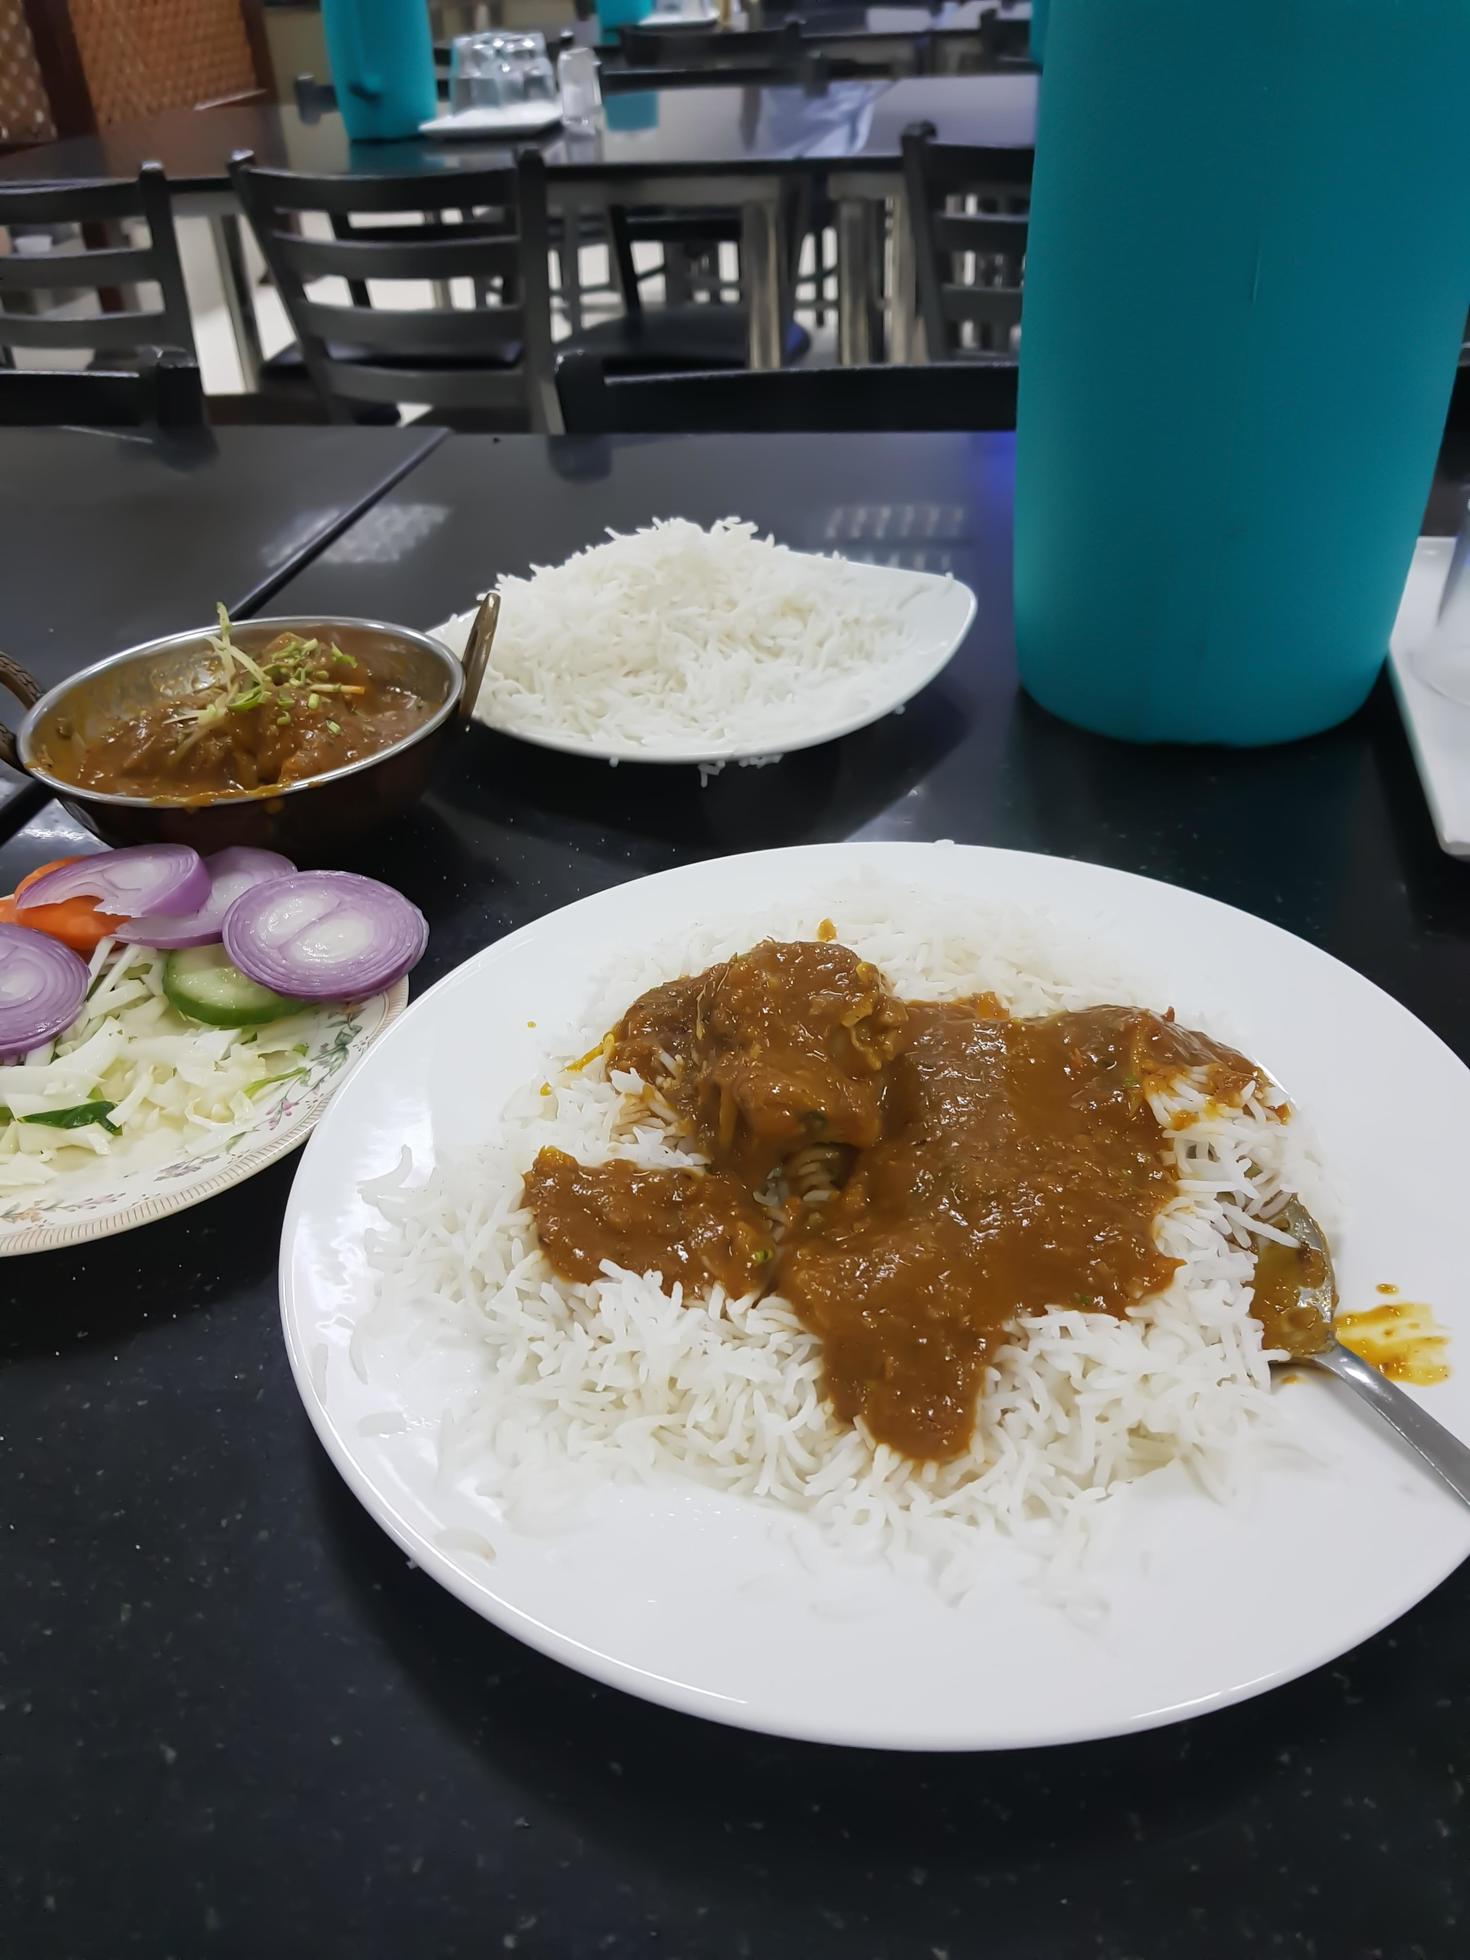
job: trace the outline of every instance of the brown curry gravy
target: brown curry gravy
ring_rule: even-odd
[[[709,1162],[709,1172],[580,1165],[560,1151],[540,1152],[524,1189],[546,1257],[564,1278],[595,1278],[602,1260],[740,1294],[774,1285],[823,1344],[827,1390],[836,1412],[909,1457],[944,1460],[968,1446],[981,1371],[1016,1316],[1058,1304],[1117,1315],[1167,1284],[1175,1264],[1154,1245],[1154,1218],[1178,1187],[1147,1093],[1187,1070],[1200,1070],[1207,1095],[1234,1102],[1258,1074],[1237,1052],[1148,1010],[1106,1006],[1030,1019],[1011,1018],[992,995],[941,1003],[898,1000],[875,968],[836,942],[767,942],[701,973],[652,989],[632,1005],[609,1039],[608,1061],[658,1088]],[[779,1167],[788,1193],[778,1237],[757,1195]]]
[[[62,725],[54,729],[55,747],[37,757],[44,769],[78,787],[106,793],[192,802],[283,787],[382,752],[420,727],[435,706],[376,670],[363,658],[344,659],[324,646],[319,663],[306,667],[306,680],[260,705],[228,712],[191,740],[190,721],[218,697],[208,689],[178,700],[163,700],[85,740]],[[260,655],[267,667],[274,649],[295,637],[283,634]]]
[[[1334,1326],[1337,1339],[1392,1381],[1414,1386],[1432,1386],[1449,1379],[1448,1332],[1436,1322],[1432,1307],[1420,1302],[1396,1299],[1361,1311],[1339,1314]]]
[[[1324,1349],[1334,1336],[1331,1328],[1314,1306],[1301,1304],[1300,1295],[1303,1288],[1319,1288],[1329,1277],[1327,1262],[1314,1246],[1285,1244],[1263,1238],[1258,1245],[1253,1289],[1252,1312],[1262,1325],[1264,1345],[1269,1349],[1283,1349],[1295,1357],[1305,1357]]]

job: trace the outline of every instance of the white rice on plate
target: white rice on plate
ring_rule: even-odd
[[[913,1463],[835,1419],[823,1402],[821,1346],[780,1298],[683,1300],[650,1276],[614,1271],[585,1286],[556,1278],[538,1249],[520,1181],[539,1148],[553,1144],[589,1162],[620,1155],[650,1165],[691,1160],[632,1076],[609,1080],[603,1061],[567,1070],[648,986],[746,949],[762,937],[813,937],[823,909],[732,920],[646,951],[599,979],[585,1017],[549,1050],[547,1077],[516,1094],[480,1150],[421,1173],[408,1161],[366,1190],[387,1221],[369,1247],[379,1294],[353,1331],[353,1364],[366,1379],[447,1346],[461,1358],[463,1387],[448,1408],[412,1412],[437,1423],[440,1476],[475,1491],[514,1528],[544,1529],[574,1515],[590,1490],[609,1480],[664,1486],[682,1479],[756,1501],[845,1560],[881,1560],[922,1570],[952,1597],[971,1589],[997,1533],[1037,1553],[1054,1596],[1066,1598],[1113,1493],[1147,1472],[1176,1464],[1211,1498],[1227,1502],[1248,1485],[1277,1428],[1259,1325],[1249,1314],[1254,1235],[1285,1236],[1267,1221],[1282,1193],[1300,1189],[1322,1216],[1324,1205],[1300,1119],[1283,1122],[1251,1097],[1240,1111],[1220,1111],[1185,1080],[1153,1104],[1180,1171],[1180,1191],[1157,1221],[1160,1249],[1185,1262],[1166,1292],[1120,1318],[1060,1307],[1022,1323],[987,1371],[970,1454],[946,1465]],[[873,891],[833,894],[827,907],[841,941],[878,966],[900,996],[944,998],[991,990],[1020,1015],[1112,1002],[1177,1008],[1182,1019],[1229,1040],[1220,1019],[1127,981],[1086,941],[1043,922]]]
[[[897,572],[881,585],[844,560],[797,552],[757,536],[754,525],[731,517],[706,528],[675,518],[589,547],[557,566],[498,581],[503,606],[487,672],[474,712],[481,721],[514,735],[583,741],[658,754],[713,753],[739,745],[759,761],[773,760],[790,731],[813,720],[836,723],[889,701],[916,644],[904,608],[924,583]]]

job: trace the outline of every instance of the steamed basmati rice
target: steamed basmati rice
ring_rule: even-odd
[[[612,1269],[586,1286],[556,1279],[540,1254],[519,1190],[538,1148],[552,1143],[590,1162],[618,1154],[649,1165],[690,1160],[635,1077],[609,1079],[600,1059],[581,1072],[556,1066],[514,1098],[482,1150],[417,1179],[409,1162],[369,1190],[388,1223],[372,1247],[379,1301],[354,1334],[354,1364],[366,1375],[447,1343],[463,1358],[464,1389],[439,1420],[441,1476],[477,1492],[515,1527],[545,1529],[603,1480],[691,1481],[765,1503],[846,1557],[918,1565],[952,1595],[967,1591],[983,1568],[986,1539],[998,1531],[1042,1554],[1061,1597],[1114,1491],[1152,1469],[1180,1464],[1210,1496],[1227,1500],[1243,1485],[1274,1426],[1268,1365],[1250,1308],[1254,1234],[1265,1231],[1282,1194],[1298,1188],[1320,1209],[1299,1119],[1283,1123],[1252,1098],[1237,1112],[1211,1106],[1187,1080],[1153,1105],[1179,1169],[1181,1190],[1157,1221],[1160,1248],[1185,1262],[1167,1292],[1119,1319],[1060,1307],[1020,1324],[987,1373],[970,1454],[946,1465],[915,1464],[836,1421],[823,1402],[820,1346],[780,1298],[685,1300],[649,1277]],[[878,965],[899,994],[940,998],[990,990],[1023,1015],[1116,1000],[1165,1007],[1101,963],[1093,947],[1027,921],[872,891],[830,899],[839,939]],[[812,936],[821,910],[734,921],[643,953],[600,981],[585,1020],[559,1040],[558,1057],[585,1052],[643,988],[774,936]],[[1182,1001],[1180,1014],[1228,1040],[1229,1030]]]
[[[916,642],[904,606],[922,585],[899,574],[879,587],[841,560],[799,553],[757,536],[753,525],[731,518],[705,529],[685,519],[668,520],[588,548],[559,566],[501,580],[502,611],[487,673],[474,711],[480,720],[512,733],[587,740],[657,754],[712,755],[736,745],[772,760],[793,728],[818,718],[831,724],[889,702]]]

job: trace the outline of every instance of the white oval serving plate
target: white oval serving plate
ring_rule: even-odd
[[[497,731],[556,752],[615,763],[708,764],[770,758],[833,741],[868,726],[903,707],[940,674],[962,645],[976,616],[977,598],[971,587],[950,577],[852,560],[848,566],[853,579],[869,583],[877,593],[886,587],[908,595],[905,609],[913,640],[901,659],[888,668],[884,687],[861,710],[840,715],[815,707],[805,718],[783,711],[757,741],[694,743],[684,739],[667,744],[618,742],[569,730],[530,729],[499,720],[490,709],[475,718]],[[463,653],[475,612],[460,612],[428,630],[459,656]]]

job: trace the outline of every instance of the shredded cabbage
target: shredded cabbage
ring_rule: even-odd
[[[125,1152],[146,1137],[187,1148],[212,1132],[227,1134],[258,1122],[260,1112],[303,1076],[310,1038],[320,1033],[320,1011],[312,1007],[265,1026],[235,1030],[202,1026],[180,1015],[163,994],[164,952],[103,939],[90,960],[91,984],[80,1015],[66,1032],[9,1067],[0,1067],[0,1191],[39,1187],[92,1158]],[[106,1120],[65,1128],[25,1119],[93,1103],[111,1103]]]

